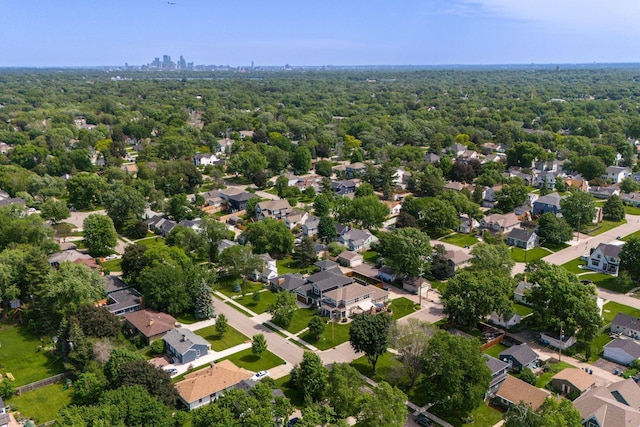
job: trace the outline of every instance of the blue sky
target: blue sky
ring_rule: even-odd
[[[640,1],[634,0],[355,0],[294,1],[290,0],[174,0],[176,5],[160,0],[0,0],[0,66],[64,66],[142,64],[168,53],[175,60],[181,55],[197,64],[249,65],[253,60],[256,65],[370,65],[374,64],[395,65],[574,63],[609,62],[640,62],[640,46],[637,25],[640,14]]]

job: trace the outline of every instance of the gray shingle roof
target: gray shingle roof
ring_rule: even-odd
[[[208,347],[210,346],[209,342],[204,339],[204,338],[197,335],[190,330],[185,328],[174,328],[166,333],[163,338],[163,340],[173,347],[178,352],[181,354],[185,354],[194,344],[204,345]]]
[[[538,359],[539,355],[534,351],[526,344],[519,345],[513,346],[501,352],[499,356],[501,359],[505,356],[510,356],[521,364],[526,365]]]
[[[622,350],[635,359],[640,358],[640,344],[639,344],[633,340],[629,339],[623,339],[617,338],[605,345],[605,347],[610,348],[616,348]]]

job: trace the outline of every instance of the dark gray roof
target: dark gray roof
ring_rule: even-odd
[[[110,302],[106,307],[109,312],[116,314],[118,311],[133,307],[140,306],[141,304],[141,295],[136,289],[132,288],[128,288],[109,293],[108,298]]]
[[[534,203],[544,204],[553,206],[560,207],[560,203],[561,197],[557,192],[543,196],[539,197]]]
[[[166,333],[163,338],[164,341],[172,347],[180,354],[185,354],[194,344],[198,344],[210,347],[210,343],[202,337],[196,334],[190,330],[185,328],[174,328]]]
[[[513,346],[507,349],[500,353],[499,357],[501,359],[505,356],[510,356],[521,364],[526,365],[538,359],[539,355],[534,351],[526,344],[520,344],[522,345]]]
[[[488,355],[485,355],[485,362],[487,366],[491,371],[493,375],[508,367],[508,364],[505,362]]]
[[[531,289],[532,288],[532,284],[524,281],[520,281],[517,286],[514,292],[515,294],[524,295],[526,291]]]
[[[295,290],[304,285],[306,281],[301,275],[293,273],[288,273],[277,277],[270,280],[271,283],[278,286],[283,289],[291,291]]]
[[[640,318],[635,317],[624,313],[618,312],[612,322],[612,326],[617,325],[624,327],[630,328],[636,330],[640,330]]]
[[[521,241],[525,241],[525,242],[529,240],[531,236],[535,234],[535,232],[531,230],[528,230],[519,228],[515,228],[509,232],[507,236],[509,238]]]
[[[332,288],[347,285],[353,282],[353,280],[347,276],[343,275],[340,269],[333,269],[329,270],[325,270],[314,274],[308,277],[307,281],[315,285],[323,292]]]
[[[316,262],[313,264],[322,270],[329,270],[335,268],[339,268],[339,264],[336,262],[329,260],[321,260]]]
[[[605,345],[605,347],[610,348],[616,348],[622,350],[635,359],[640,359],[640,344],[631,339],[624,339],[618,338]]]
[[[129,285],[120,278],[121,277],[111,275],[107,275],[105,278],[105,289],[107,294],[129,288]]]
[[[247,192],[244,192],[232,195],[231,195],[227,198],[230,200],[237,202],[245,202],[249,200],[253,197],[255,197],[255,195],[251,193]]]

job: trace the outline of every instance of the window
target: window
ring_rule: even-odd
[[[600,263],[599,261],[595,260],[593,260],[592,263],[593,266],[598,267]]]
[[[354,302],[359,302],[360,298],[358,297],[357,296],[354,300]]]

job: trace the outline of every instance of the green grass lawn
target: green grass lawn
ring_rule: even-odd
[[[240,307],[236,304],[234,304],[230,301],[226,301],[225,303],[230,306],[239,311],[248,317],[254,317],[253,314],[252,314]]]
[[[566,368],[572,368],[575,366],[563,361],[558,362],[549,365],[550,369],[546,372],[539,376],[536,382],[536,387],[543,388],[549,383],[554,375]]]
[[[491,427],[500,421],[503,417],[503,413],[497,409],[494,408],[488,405],[483,401],[469,414],[473,417],[473,422],[467,424],[463,424],[463,426],[486,427]]]
[[[633,307],[627,306],[616,302],[610,301],[605,304],[603,308],[603,316],[605,323],[609,323],[613,320],[617,313],[623,313],[631,316],[640,317],[640,310]]]
[[[640,207],[635,206],[625,205],[624,208],[626,214],[635,215],[640,215]]]
[[[627,241],[632,237],[640,238],[640,230],[637,231],[622,238],[620,240]]]
[[[281,275],[289,273],[294,273],[305,274],[313,271],[317,268],[312,265],[305,266],[301,266],[291,257],[287,257],[282,259],[276,260],[277,272]]]
[[[163,238],[159,236],[155,236],[153,237],[146,238],[139,240],[138,240],[134,243],[141,245],[147,246],[149,248],[157,247],[166,246],[166,244]]]
[[[528,315],[532,313],[533,311],[530,307],[516,303],[512,304],[514,314],[518,314],[523,317]]]
[[[377,260],[379,256],[378,252],[370,250],[361,253],[363,257],[364,262],[368,263],[375,266],[377,264]]]
[[[275,381],[276,386],[281,390],[282,390],[286,397],[290,399],[291,403],[297,408],[301,408],[305,406],[304,397],[303,393],[298,389],[292,387],[289,383],[290,375],[285,376],[277,379]]]
[[[626,219],[622,219],[624,220],[613,222],[615,221],[610,221],[604,220],[599,224],[599,228],[598,228],[588,232],[582,231],[591,236],[595,236],[603,233],[619,226],[626,223]]]
[[[313,308],[301,308],[295,311],[293,318],[286,330],[294,334],[299,332],[308,326],[309,321],[317,314],[317,309]]]
[[[283,364],[284,360],[267,350],[263,353],[261,358],[259,358],[253,354],[250,348],[234,354],[221,360],[227,359],[231,361],[239,367],[256,372],[263,370],[267,370]]]
[[[449,243],[460,247],[471,246],[478,243],[478,239],[474,236],[476,235],[468,234],[455,233],[448,236],[446,236],[440,239],[443,242]]]
[[[324,332],[320,336],[318,340],[314,341],[308,332],[306,332],[300,336],[301,339],[313,345],[321,350],[326,350],[334,347],[348,341],[349,339],[349,334],[350,324],[345,324],[333,322],[330,322],[326,327]]]
[[[596,286],[622,293],[626,293],[636,285],[632,285],[629,287],[620,287],[616,277],[610,275],[599,273],[589,273],[578,276],[580,280],[590,280],[594,282]]]
[[[176,319],[179,323],[184,324],[193,324],[203,319],[196,319],[194,315],[190,313],[186,313],[178,316],[176,316]]]
[[[2,369],[4,373],[11,373],[15,379],[14,386],[20,386],[46,378],[63,372],[63,367],[61,362],[57,360],[46,350],[37,350],[43,343],[39,337],[33,334],[24,327],[4,324],[0,326],[0,364],[4,365]],[[49,341],[52,347],[53,343]]]
[[[242,292],[234,292],[235,287],[237,283],[243,286],[242,278],[226,277],[220,279],[216,290],[220,292],[229,297],[233,297],[242,295]],[[264,284],[247,280],[244,286],[245,295],[249,295],[256,291],[264,289]]]
[[[593,363],[599,359],[603,351],[604,346],[609,343],[613,339],[609,337],[610,331],[610,327],[604,327],[600,332],[590,343],[591,351],[590,359],[586,362]],[[576,351],[580,352],[583,356],[586,354],[583,342],[579,341],[576,345]]]
[[[542,258],[551,254],[551,252],[544,248],[537,247],[526,251],[520,248],[510,248],[510,254],[512,259],[517,262],[531,262]],[[526,253],[526,261],[525,258],[525,251]]]
[[[232,327],[228,325],[226,331],[223,336],[220,336],[216,330],[214,325],[194,331],[194,333],[206,339],[211,345],[212,350],[221,351],[235,346],[251,340],[249,338]]]
[[[381,381],[385,381],[393,383],[390,379],[390,373],[394,367],[401,367],[403,363],[396,359],[395,355],[389,352],[387,352],[379,357],[376,367],[376,373],[374,376],[371,365],[367,360],[366,356],[362,356],[352,361],[350,364],[362,374],[378,382]]]
[[[554,243],[546,242],[542,244],[541,245],[541,246],[550,250],[553,252],[556,252],[566,248],[570,246],[569,244],[565,243],[556,244]]]
[[[64,383],[56,383],[36,390],[25,393],[19,396],[14,396],[6,401],[13,409],[18,411],[28,418],[33,418],[38,425],[56,419],[57,413],[60,409],[71,404],[73,393],[71,389],[63,391]]]
[[[415,303],[407,298],[401,297],[402,298],[393,299],[391,302],[390,307],[392,311],[393,318],[396,320],[408,315],[414,312]]]
[[[491,356],[495,358],[498,358],[499,354],[505,350],[509,348],[508,347],[500,343],[499,343],[485,350],[484,353]]]
[[[590,271],[580,268],[580,266],[585,266],[585,262],[583,261],[578,257],[566,263],[561,265],[564,268],[568,271],[572,273],[577,274],[583,273],[586,271]]]
[[[255,313],[261,314],[267,311],[269,305],[274,304],[276,300],[276,294],[271,291],[266,291],[264,292],[259,292],[260,299],[256,302],[253,298],[253,293],[245,295],[246,296],[235,299],[235,301],[239,303]]]
[[[101,263],[103,269],[109,270],[111,273],[116,272],[120,272],[122,271],[121,266],[121,262],[122,262],[121,258],[116,259],[102,262]]]

